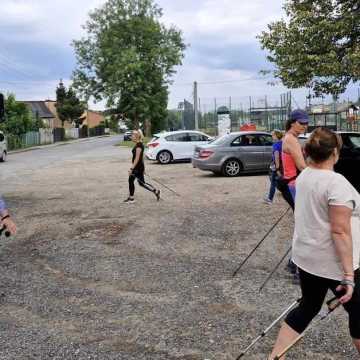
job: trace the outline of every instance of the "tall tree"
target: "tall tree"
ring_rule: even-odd
[[[35,125],[35,120],[31,111],[28,106],[21,102],[16,101],[15,95],[9,94],[5,99],[5,117],[6,121],[1,124],[0,128],[6,132],[10,134],[19,136],[29,131],[36,130]]]
[[[86,108],[85,103],[81,101],[76,95],[75,91],[71,87],[67,90],[61,80],[56,90],[56,103],[57,113],[62,123],[63,128],[65,121],[74,122],[77,128],[79,127],[83,121],[82,116]]]
[[[293,88],[306,86],[314,90],[315,95],[319,96],[323,93],[336,96],[345,91],[347,86],[351,81],[355,82],[360,80],[360,2],[356,0],[286,0],[284,7],[288,18],[268,24],[268,31],[264,31],[259,37],[262,47],[270,52],[268,58],[275,66],[274,76],[282,80],[284,85]]]
[[[84,27],[87,32],[87,36],[73,43],[77,59],[77,66],[73,75],[74,85],[87,100],[91,95],[98,101],[105,99],[108,107],[115,107],[128,118],[132,120],[134,127],[138,127],[140,122],[155,125],[162,121],[166,117],[167,95],[167,90],[171,77],[175,72],[174,67],[180,64],[184,55],[185,45],[180,31],[174,27],[165,27],[160,21],[162,10],[151,0],[108,0],[102,7],[90,13],[89,19]]]

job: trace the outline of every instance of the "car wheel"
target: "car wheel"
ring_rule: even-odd
[[[163,150],[165,151],[162,151],[158,154],[157,159],[161,164],[169,164],[172,160],[172,155],[169,151]]]
[[[239,175],[242,169],[242,166],[240,162],[236,159],[230,159],[226,161],[223,166],[223,173],[225,176],[234,177]]]
[[[3,151],[2,156],[0,158],[0,162],[5,162],[6,161],[6,157],[7,157],[6,151]]]

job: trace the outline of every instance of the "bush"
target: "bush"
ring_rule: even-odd
[[[18,149],[22,148],[22,144],[21,137],[16,135],[10,134],[9,134],[6,136],[7,138],[8,149],[9,151]]]

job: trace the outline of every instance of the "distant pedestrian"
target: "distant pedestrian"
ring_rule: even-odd
[[[132,132],[132,140],[135,144],[132,150],[132,163],[130,168],[128,172],[129,176],[128,182],[129,184],[129,194],[128,198],[123,202],[128,203],[134,203],[135,201],[134,197],[135,189],[135,180],[137,180],[139,185],[149,191],[153,193],[158,201],[160,200],[160,190],[157,189],[150,184],[145,182],[144,174],[145,172],[145,167],[143,158],[144,154],[143,135],[141,130],[136,130]]]
[[[272,133],[273,142],[272,151],[272,161],[270,165],[270,188],[268,196],[264,200],[266,204],[272,204],[274,196],[276,191],[277,177],[281,176],[281,159],[282,145],[282,141],[283,133],[279,130],[274,130]]]

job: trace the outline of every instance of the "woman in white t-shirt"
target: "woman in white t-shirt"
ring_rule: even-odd
[[[325,128],[317,128],[311,135],[305,146],[305,151],[308,157],[309,165],[299,176],[296,183],[297,190],[295,210],[295,227],[293,240],[292,259],[299,269],[302,299],[298,307],[290,312],[281,328],[270,358],[271,360],[304,331],[311,321],[319,312],[329,289],[337,295],[349,315],[349,329],[356,348],[360,354],[360,275],[359,268],[360,246],[360,195],[342,175],[334,172],[334,165],[338,160],[342,142],[340,137],[330,130]]]

